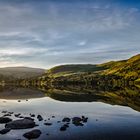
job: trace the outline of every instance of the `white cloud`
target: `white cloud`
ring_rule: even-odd
[[[88,56],[89,53],[92,52],[98,55],[106,51],[108,52],[118,45],[120,48],[117,50],[121,50],[121,45],[127,49],[131,46],[131,42],[135,42],[135,47],[133,48],[135,52],[139,49],[140,40],[139,25],[139,9],[133,6],[127,7],[121,7],[108,3],[104,4],[99,2],[88,4],[84,4],[78,3],[74,5],[68,2],[62,4],[54,3],[31,3],[18,4],[14,3],[13,4],[9,3],[0,4],[0,65],[15,65],[17,62],[17,65],[23,64],[28,65],[38,65],[43,67],[47,67],[47,65],[60,63],[62,61],[63,63],[72,62],[78,63],[82,61],[86,63],[87,62],[91,62],[95,63],[96,59]],[[128,44],[124,44],[125,40],[130,42]],[[112,58],[116,56],[113,51]]]
[[[33,48],[27,47],[29,48],[19,47],[14,47],[16,48],[12,47],[13,48],[8,47],[10,48],[0,48],[0,56],[30,56],[35,55],[46,52],[49,50],[46,48]]]

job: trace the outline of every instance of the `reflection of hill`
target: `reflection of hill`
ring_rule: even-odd
[[[0,99],[14,100],[19,99],[24,99],[39,98],[47,96],[56,100],[68,102],[102,102],[113,105],[117,105],[126,106],[130,107],[135,110],[140,111],[140,88],[136,87],[124,87],[126,88],[120,87],[85,87],[79,86],[81,87],[75,86],[71,86],[67,87],[60,87],[57,89],[45,89],[45,87],[40,87],[38,91],[38,89],[27,88],[17,87],[8,87],[0,88]]]
[[[135,87],[130,88],[126,88],[106,89],[108,88],[102,89],[97,88],[91,89],[84,89],[83,87],[82,91],[80,87],[78,91],[78,87],[70,89],[70,86],[68,89],[64,88],[65,89],[50,89],[46,91],[48,96],[54,99],[62,101],[73,102],[91,102],[93,101],[102,102],[113,105],[118,105],[127,106],[132,108],[135,110],[140,111],[140,89]]]
[[[35,89],[23,88],[8,87],[3,87],[5,88],[0,88],[0,99],[5,99],[10,100],[10,99],[14,100],[19,99],[24,99],[39,98],[44,97],[45,95],[44,93],[40,91]]]

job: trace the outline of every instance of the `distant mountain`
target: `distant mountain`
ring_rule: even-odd
[[[20,79],[21,78],[28,78],[40,76],[46,71],[43,69],[36,68],[24,67],[6,67],[4,68],[0,68],[0,76],[3,77],[1,76],[5,77],[3,76],[7,77],[11,77]]]

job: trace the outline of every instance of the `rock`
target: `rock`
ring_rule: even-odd
[[[11,129],[10,128],[7,128],[0,130],[0,134],[3,134],[1,135],[8,133]]]
[[[13,114],[15,112],[8,112],[9,114]]]
[[[29,139],[35,139],[40,137],[41,133],[41,131],[37,129],[36,129],[34,130],[33,130],[22,135],[26,138]]]
[[[0,124],[2,124],[7,123],[12,121],[12,119],[7,117],[0,117]]]
[[[23,118],[25,119],[17,120],[15,120],[10,122],[5,125],[5,128],[18,129],[23,129],[32,128],[36,126],[35,122],[33,120],[27,119]]]
[[[18,118],[25,118],[23,116],[19,116]]]
[[[55,116],[52,116],[52,118],[55,118]]]
[[[67,124],[62,125],[67,128],[70,126]]]
[[[10,116],[12,115],[8,113],[3,115],[4,116],[7,117],[5,116]]]
[[[82,120],[85,124],[87,122],[88,118],[83,116],[82,115]]]
[[[66,117],[67,118],[63,118],[62,122],[70,122],[71,119]]]
[[[7,111],[2,111],[2,113],[7,113]]]
[[[14,117],[18,117],[22,114],[19,113],[14,115],[16,116]]]
[[[34,119],[30,117],[24,117],[24,119],[28,119],[34,121]]]
[[[38,115],[37,118],[40,122],[41,121],[43,120],[43,117],[40,115]]]
[[[82,122],[81,124],[82,120],[80,117],[75,117],[71,119],[73,120],[72,121],[75,126],[83,126]]]
[[[51,123],[44,123],[44,125],[48,125],[49,126],[53,124]]]
[[[74,117],[73,119],[72,117],[72,122],[81,122],[83,120],[79,117]]]
[[[70,126],[67,124],[63,124],[65,125],[61,126],[60,131],[66,131],[66,129]]]
[[[57,123],[61,123],[61,121],[57,121]]]
[[[30,114],[31,117],[35,117],[35,114]]]
[[[18,100],[18,102],[21,102],[21,100]]]
[[[80,122],[72,123],[76,126],[84,126],[84,124]]]
[[[60,131],[66,131],[67,127],[63,126],[60,128]]]

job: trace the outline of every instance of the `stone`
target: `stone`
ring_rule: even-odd
[[[60,131],[66,131],[69,126],[68,124],[64,124],[64,125],[60,127]]]
[[[30,131],[22,135],[26,138],[29,139],[35,139],[40,137],[41,133],[41,131],[37,129]]]
[[[12,116],[12,115],[8,113],[6,114],[2,115],[6,117],[7,116]]]
[[[51,123],[44,123],[44,125],[48,125],[49,126],[53,124]]]
[[[35,117],[35,114],[30,114],[31,117]]]
[[[8,133],[11,129],[10,128],[7,128],[0,130],[0,134],[3,134],[1,135]]]
[[[32,128],[36,126],[35,122],[33,120],[27,119],[23,118],[25,119],[15,120],[10,122],[5,125],[5,128],[18,129],[23,129]]]
[[[34,119],[30,117],[24,117],[24,119],[28,119],[34,121]]]
[[[72,118],[72,123],[76,126],[83,126],[82,121],[83,120],[79,117],[76,117]]]
[[[7,123],[12,121],[12,119],[8,117],[0,117],[0,124],[2,124]]]
[[[16,116],[14,117],[18,117],[22,114],[19,113],[14,115]]]
[[[82,115],[82,120],[85,124],[87,122],[88,118],[83,116]]]
[[[66,117],[64,118],[63,118],[62,122],[70,122],[71,119]]]
[[[37,118],[40,122],[41,121],[43,120],[43,117],[40,115],[38,115]]]
[[[2,113],[7,113],[7,111],[2,111]]]
[[[60,129],[60,131],[66,131],[67,127],[63,126],[61,126]]]

